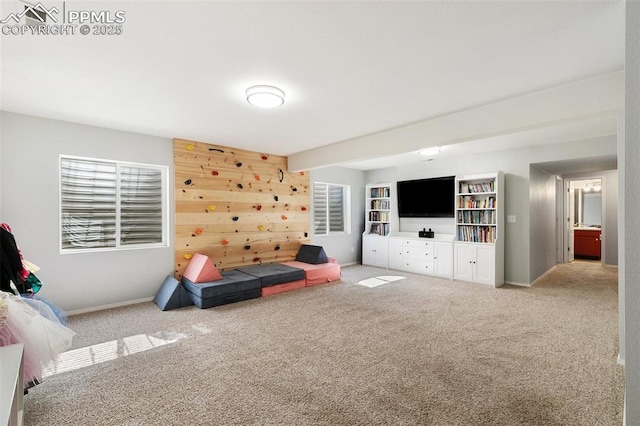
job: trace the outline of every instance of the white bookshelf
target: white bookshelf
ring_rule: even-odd
[[[454,245],[454,279],[477,282],[498,287],[504,283],[504,175],[502,171],[494,173],[456,177],[455,189],[456,191],[455,204],[456,239]]]
[[[363,236],[362,263],[375,266],[388,267],[388,236],[390,232],[391,220],[392,187],[390,183],[383,183],[381,184],[367,184],[365,190],[365,225]]]

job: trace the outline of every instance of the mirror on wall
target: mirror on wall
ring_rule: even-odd
[[[574,191],[574,196],[575,206],[573,223],[575,227],[600,228],[602,223],[602,195],[601,191],[602,185],[601,179],[589,179],[583,180],[570,181]]]

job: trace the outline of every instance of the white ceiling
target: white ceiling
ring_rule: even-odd
[[[522,95],[624,68],[624,1],[540,1],[473,1],[243,2],[142,1],[128,2],[42,2],[48,7],[126,12],[122,35],[60,35],[54,36],[2,35],[0,49],[1,68],[0,105],[3,110],[172,138],[178,137],[281,155],[291,154]],[[615,133],[615,117],[605,116],[517,135],[508,140],[503,137],[446,147],[440,155],[452,155],[459,150],[490,150],[545,141],[575,140],[576,135],[596,135]],[[259,110],[245,102],[244,89],[253,84],[274,84],[286,92],[286,105],[274,110]],[[0,0],[0,17],[25,6],[16,0]],[[408,153],[383,160],[384,167],[414,161]],[[346,164],[361,169],[376,168],[378,159]]]

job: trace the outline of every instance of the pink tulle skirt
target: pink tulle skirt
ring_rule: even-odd
[[[0,292],[0,346],[5,346],[17,343],[24,343],[24,384],[41,379],[43,370],[56,360],[57,356],[71,347],[74,332],[55,320],[55,316],[47,313],[46,308],[33,307],[26,303],[19,297],[6,292]]]

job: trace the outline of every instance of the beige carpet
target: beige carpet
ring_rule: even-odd
[[[343,267],[343,281],[205,310],[192,307],[162,312],[152,302],[69,318],[71,327],[78,333],[72,350],[62,356],[58,370],[25,396],[25,425],[219,425],[237,424],[334,425],[411,424],[432,425],[620,425],[622,420],[623,382],[622,368],[617,365],[617,272],[586,261],[570,265],[560,265],[534,288],[503,287],[498,290],[481,285],[430,278],[361,266]],[[361,280],[391,273],[408,278],[370,289],[356,284]]]

